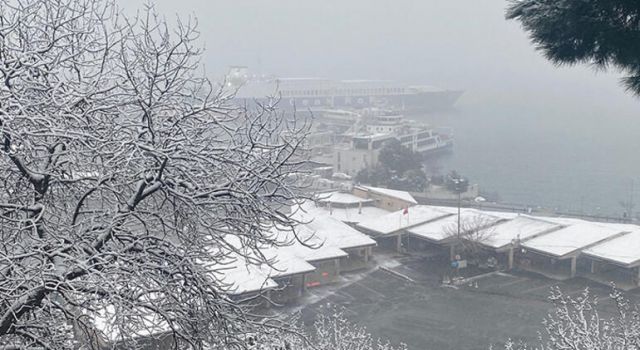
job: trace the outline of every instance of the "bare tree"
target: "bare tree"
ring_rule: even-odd
[[[199,63],[198,34],[193,19],[170,27],[148,7],[137,18],[125,18],[112,3],[98,0],[0,0],[0,266],[0,346],[7,348],[69,349],[84,339],[87,347],[101,346],[93,325],[100,317],[116,340],[134,346],[137,336],[160,328],[169,333],[178,348],[212,348],[238,338],[248,324],[243,311],[225,297],[225,285],[211,272],[226,261],[230,252],[260,260],[259,246],[280,244],[265,233],[269,225],[294,225],[279,209],[299,194],[292,182],[299,170],[296,155],[303,132],[276,114],[273,105],[263,105],[254,111],[236,108],[229,102],[230,96],[205,79]],[[241,248],[224,240],[230,234],[238,238]]]
[[[509,350],[532,350],[537,349],[544,350],[587,349],[610,350],[635,349],[640,348],[640,313],[637,305],[630,304],[628,300],[618,291],[614,290],[611,297],[615,304],[617,312],[610,318],[603,317],[599,314],[597,299],[591,296],[588,290],[576,297],[565,295],[557,288],[553,288],[550,298],[554,305],[554,309],[543,322],[545,331],[540,338],[540,345],[528,345],[521,342],[507,341],[505,348]]]
[[[494,217],[479,214],[460,219],[459,224],[453,224],[444,228],[447,242],[454,246],[456,252],[472,258],[477,257],[485,248],[485,242],[493,236],[495,232],[493,225],[497,222]]]

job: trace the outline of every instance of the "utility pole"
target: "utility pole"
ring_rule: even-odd
[[[458,187],[459,181],[459,179],[456,180],[456,185],[458,194],[457,213],[457,239],[460,240],[460,224],[461,204],[461,193]]]
[[[458,196],[457,207],[457,234],[456,241],[452,247],[452,256],[454,251],[454,247],[461,239],[461,194],[467,191],[468,187],[468,180],[464,178],[457,174],[454,170],[450,175],[450,180],[453,186],[449,188],[456,192]]]
[[[631,180],[630,196],[629,201],[628,220],[631,221],[632,219],[634,204],[634,179]]]

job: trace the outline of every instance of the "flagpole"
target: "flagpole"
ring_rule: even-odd
[[[406,208],[407,222],[407,227],[408,227],[410,223],[409,212],[408,207]]]

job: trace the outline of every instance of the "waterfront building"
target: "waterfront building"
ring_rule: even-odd
[[[633,289],[640,286],[640,227],[633,225],[622,225],[617,225],[621,229],[629,232],[621,236],[594,246],[584,250],[578,260],[578,273],[583,276],[597,282],[605,284],[615,283],[616,288],[627,290]]]
[[[585,221],[573,221],[563,228],[535,238],[522,243],[518,258],[519,263],[518,267],[530,271],[538,273],[556,279],[568,279],[576,276],[577,270],[577,259],[582,251],[605,241],[621,236],[625,232],[618,228]]]

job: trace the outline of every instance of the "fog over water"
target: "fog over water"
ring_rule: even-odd
[[[629,198],[631,180],[640,185],[640,100],[624,92],[615,73],[594,72],[588,66],[556,68],[537,53],[517,24],[504,19],[505,0],[420,1],[400,0],[249,1],[157,0],[158,10],[169,19],[175,12],[183,16],[194,14],[198,16],[206,49],[204,61],[211,76],[220,76],[231,64],[249,65],[253,72],[289,76],[386,79],[464,89],[465,93],[453,112],[424,118],[435,123],[454,126],[457,140],[454,155],[441,163],[446,168],[456,168],[489,191],[497,191],[503,201],[560,208],[564,210],[620,215],[623,210],[618,202]],[[129,9],[143,3],[121,3]],[[636,201],[640,203],[640,191],[636,191]]]

